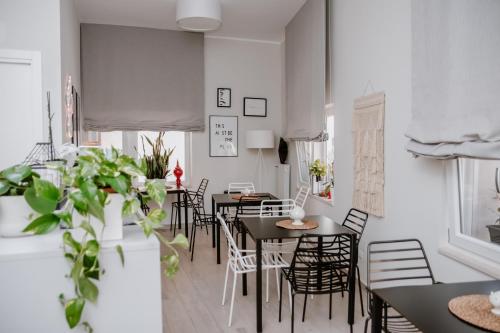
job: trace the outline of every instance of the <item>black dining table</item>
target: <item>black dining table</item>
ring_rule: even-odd
[[[291,230],[278,227],[274,224],[286,217],[242,217],[241,221],[244,227],[242,231],[242,249],[246,249],[246,234],[247,232],[256,243],[256,260],[257,264],[256,281],[256,308],[257,332],[263,332],[262,321],[262,242],[268,240],[299,239],[303,234],[314,235],[336,235],[349,237],[350,243],[350,265],[348,277],[348,289],[349,294],[348,303],[348,322],[351,326],[351,332],[354,321],[355,297],[356,279],[355,268],[357,264],[358,254],[356,238],[356,234],[351,230],[336,223],[328,217],[318,215],[306,216],[303,220],[312,220],[318,222],[318,227],[310,230]],[[247,283],[246,274],[243,274],[243,294],[247,294]]]
[[[421,331],[427,333],[477,333],[485,331],[469,324],[454,316],[448,309],[448,304],[451,299],[460,296],[475,294],[488,294],[492,291],[500,290],[500,280],[491,281],[437,284],[421,286],[404,286],[372,290],[373,296],[372,319],[372,333],[378,333],[382,332],[382,316],[384,302],[391,306]]]
[[[212,223],[212,247],[215,248],[216,246],[217,256],[217,264],[221,264],[220,247],[220,224],[216,217],[217,212],[221,213],[224,208],[233,207],[237,207],[240,201],[234,198],[234,197],[242,194],[234,193],[232,194],[224,193],[222,194],[212,194],[212,219],[215,223]],[[260,205],[263,200],[275,200],[279,198],[269,193],[253,193],[252,196],[255,197],[255,200],[247,200],[240,203],[243,205]],[[258,200],[260,197],[262,200]]]

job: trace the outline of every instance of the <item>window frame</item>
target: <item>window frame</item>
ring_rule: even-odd
[[[500,247],[462,233],[462,215],[464,211],[461,199],[463,182],[461,182],[461,175],[459,171],[459,159],[446,162],[446,177],[445,185],[447,189],[446,212],[445,221],[447,221],[446,230],[446,236],[439,249],[440,253],[458,261],[477,270],[495,278],[500,278]]]

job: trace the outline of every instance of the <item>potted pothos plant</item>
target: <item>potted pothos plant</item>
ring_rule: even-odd
[[[317,182],[321,181],[322,177],[326,176],[327,171],[327,167],[325,163],[323,163],[318,159],[316,159],[309,167],[309,171],[312,176],[315,176]]]
[[[170,158],[175,148],[165,148],[164,143],[164,138],[165,132],[160,132],[154,142],[146,136],[141,137],[142,142],[143,154],[141,161],[147,179],[166,179],[166,178],[170,172],[169,166]],[[151,151],[151,154],[147,154],[144,139],[147,143]]]
[[[19,166],[2,171],[2,187],[4,193],[12,193],[24,192],[24,198],[33,211],[31,222],[23,229],[25,233],[39,235],[49,233],[61,225],[71,229],[79,229],[82,237],[77,237],[69,230],[62,232],[62,239],[64,254],[70,265],[70,272],[68,276],[74,284],[74,295],[59,295],[59,299],[64,308],[66,320],[71,329],[81,324],[89,333],[93,329],[88,322],[81,323],[81,317],[87,302],[96,303],[99,295],[98,282],[103,271],[99,259],[101,246],[99,234],[107,227],[106,210],[109,203],[109,193],[111,189],[123,198],[121,213],[122,217],[131,217],[142,229],[146,237],[154,236],[169,249],[169,254],[160,258],[165,264],[165,273],[169,278],[178,271],[179,255],[175,247],[188,248],[188,241],[184,235],[179,234],[172,240],[168,240],[156,230],[167,215],[162,208],[154,208],[146,215],[142,212],[136,190],[132,186],[132,178],[144,176],[144,170],[129,156],[121,154],[113,148],[110,156],[106,156],[100,149],[90,148],[77,158],[75,166],[57,167],[61,173],[64,190],[61,190],[52,183],[41,179],[28,166]],[[165,183],[152,180],[146,183],[145,187],[149,197],[162,207],[166,196]],[[116,249],[123,265],[125,263],[123,249],[118,245]],[[92,217],[101,223],[101,228],[97,228],[89,222]],[[75,210],[83,218],[74,224]],[[9,186],[9,190],[5,192],[5,186]]]

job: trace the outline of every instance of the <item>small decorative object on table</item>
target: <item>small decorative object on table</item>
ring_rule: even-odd
[[[179,164],[179,162],[178,160],[175,168],[173,172],[176,178],[176,184],[177,188],[180,188],[182,184],[181,183],[181,179],[180,179],[183,174],[183,171]]]
[[[295,206],[291,212],[290,213],[290,217],[293,221],[293,223],[291,224],[299,226],[304,224],[302,221],[305,215],[305,212],[303,208],[299,206]]]
[[[491,312],[497,316],[500,316],[500,291],[495,291],[497,292],[491,292],[489,296],[489,300],[492,305],[495,308],[491,309]]]

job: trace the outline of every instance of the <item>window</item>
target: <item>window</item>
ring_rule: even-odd
[[[495,277],[500,278],[500,226],[499,222],[500,212],[500,176],[499,171],[500,161],[495,161],[459,158],[456,162],[450,162],[448,170],[448,186],[450,190],[450,207],[457,207],[456,214],[451,213],[448,234],[448,244],[441,248],[441,252],[455,259]]]
[[[115,131],[111,132],[100,132],[100,147],[110,149],[112,146],[135,158],[142,156],[143,152],[142,136],[148,137],[152,141],[156,139],[158,132],[144,131],[137,132],[133,131],[121,132],[123,131]],[[170,170],[174,170],[177,160],[183,169],[184,173],[180,180],[184,181],[189,180],[190,168],[189,162],[190,152],[190,133],[174,131],[170,131],[165,133],[164,140],[165,149],[173,148],[174,150],[170,158]],[[148,143],[145,141],[144,147],[147,154],[152,153]],[[168,181],[175,181],[175,177],[171,172],[167,178]]]

